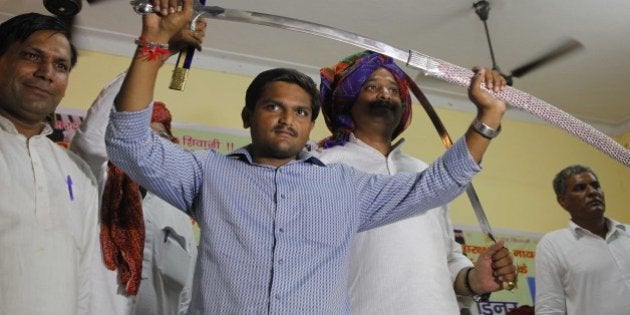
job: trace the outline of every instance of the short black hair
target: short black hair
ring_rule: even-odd
[[[578,174],[585,173],[589,173],[593,175],[597,180],[597,176],[593,170],[586,166],[580,165],[573,165],[565,168],[558,173],[553,180],[553,187],[557,197],[562,196],[566,193],[566,183],[568,178],[573,175]]]
[[[13,43],[18,42],[22,43],[28,39],[32,34],[38,31],[47,30],[53,31],[63,35],[67,39],[70,44],[71,54],[71,68],[77,63],[78,53],[71,40],[71,34],[67,24],[57,17],[45,15],[37,13],[26,13],[14,17],[0,24],[0,56],[4,54]]]
[[[269,83],[280,81],[295,84],[299,86],[309,94],[311,98],[311,103],[312,115],[311,120],[315,121],[319,114],[320,110],[320,100],[319,91],[314,81],[309,76],[294,69],[282,68],[276,68],[262,72],[256,76],[246,91],[245,106],[248,111],[253,111],[256,103]]]

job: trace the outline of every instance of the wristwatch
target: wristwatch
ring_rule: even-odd
[[[472,128],[478,133],[484,137],[488,139],[492,139],[494,138],[500,133],[501,129],[501,125],[495,130],[477,119],[475,119],[472,124]]]

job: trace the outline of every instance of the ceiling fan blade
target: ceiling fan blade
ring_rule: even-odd
[[[44,0],[43,3],[46,9],[53,14],[62,18],[69,18],[77,14],[81,11],[82,6],[82,2],[79,0]]]
[[[571,38],[567,40],[555,49],[551,51],[543,56],[528,63],[515,69],[511,72],[511,76],[518,78],[535,69],[554,60],[571,53],[575,52],[585,47],[577,40]]]

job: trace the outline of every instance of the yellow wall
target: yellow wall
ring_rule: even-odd
[[[504,121],[502,134],[493,143],[483,162],[484,171],[473,180],[479,196],[488,214],[489,220],[495,228],[511,229],[535,232],[545,232],[565,226],[569,216],[557,205],[551,186],[552,177],[563,167],[579,163],[592,167],[598,174],[606,193],[607,215],[625,223],[630,223],[630,168],[626,167],[563,131],[545,124],[508,120]],[[244,95],[251,78],[197,69],[192,69],[186,91],[180,92],[168,90],[172,65],[168,65],[163,68],[157,85],[156,98],[166,102],[177,121],[203,124],[236,129],[241,128],[240,111],[244,103]],[[87,109],[102,87],[115,76],[127,68],[130,59],[87,51],[81,51],[78,67],[73,71],[68,92],[62,103],[62,107]],[[429,121],[420,107],[414,107],[414,123],[403,135],[406,139],[406,152],[424,160],[431,161],[444,150]],[[439,108],[438,112],[454,140],[463,133],[472,119],[473,114]],[[474,225],[476,221],[466,198],[462,196],[451,204],[453,222],[457,224]],[[311,138],[317,141],[328,134],[321,117]],[[616,138],[620,143],[630,143],[630,132]]]
[[[630,149],[630,131],[627,132],[622,134],[613,138],[623,145],[625,148]]]

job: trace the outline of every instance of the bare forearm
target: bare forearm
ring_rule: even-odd
[[[115,102],[116,110],[121,111],[136,111],[146,108],[153,98],[158,73],[160,68],[173,52],[168,50],[182,45],[191,44],[199,49],[205,23],[196,39],[188,29],[192,14],[192,0],[184,0],[182,9],[170,11],[165,11],[160,14],[153,13],[143,16],[142,34],[136,42],[138,46],[135,52],[127,75]],[[166,1],[161,1],[160,5],[165,8],[169,7]],[[158,1],[154,1],[155,6]]]
[[[163,64],[165,60],[149,60],[142,57],[138,47],[135,54],[127,75],[118,95],[115,102],[116,109],[119,111],[137,111],[146,108],[153,98],[157,76],[160,68]]]
[[[481,134],[473,128],[472,123],[465,135],[468,149],[475,162],[480,163],[486,151],[490,144],[491,140]],[[479,114],[475,119],[494,130],[499,130],[504,111],[501,108],[496,110],[490,111],[489,110]]]

